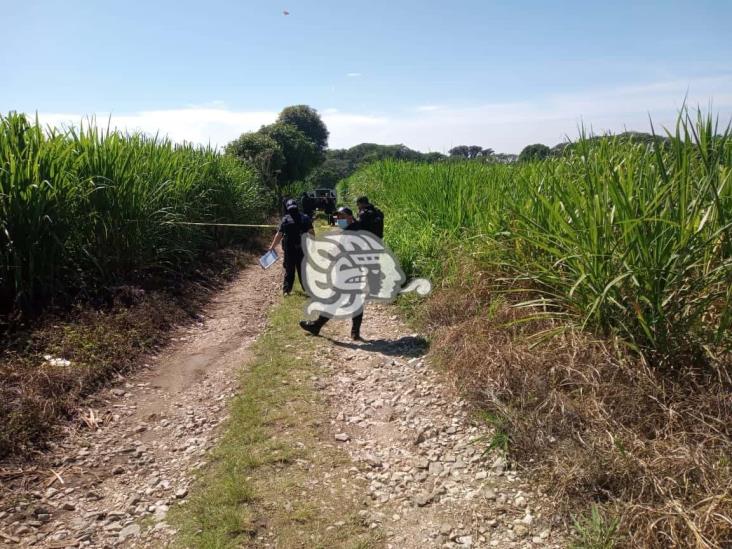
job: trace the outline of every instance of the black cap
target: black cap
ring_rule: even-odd
[[[298,207],[297,201],[293,199],[289,199],[286,203],[286,209],[288,210],[297,209]]]
[[[369,200],[367,196],[362,196],[358,198],[356,202],[358,204],[369,204]]]
[[[338,208],[337,212],[338,214],[342,214],[350,216],[353,216],[353,213],[351,209],[347,207],[343,206],[339,208]]]

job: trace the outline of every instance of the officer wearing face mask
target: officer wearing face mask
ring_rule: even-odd
[[[340,229],[348,231],[357,231],[361,229],[360,223],[354,218],[352,210],[347,207],[342,207],[337,210],[337,217],[336,224]],[[316,321],[300,321],[300,326],[306,331],[314,335],[319,335],[320,330],[329,320],[329,318],[321,315]],[[352,319],[351,338],[355,341],[363,341],[360,335],[360,329],[363,318],[363,311]]]

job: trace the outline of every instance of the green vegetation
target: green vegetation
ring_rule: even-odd
[[[325,151],[325,159],[322,165],[318,166],[306,180],[312,188],[334,188],[339,181],[346,178],[362,167],[373,162],[386,159],[407,160],[431,163],[443,160],[448,158],[438,152],[423,153],[413,150],[403,145],[381,145],[370,143],[362,143],[348,149],[333,149]]]
[[[550,156],[551,150],[549,147],[543,144],[532,144],[534,145],[529,145],[524,148],[519,155],[518,161],[523,162],[528,162],[542,160]]]
[[[378,531],[370,530],[359,516],[359,496],[364,488],[354,481],[353,487],[342,486],[337,491],[324,483],[315,486],[309,481],[330,475],[336,464],[347,462],[348,457],[339,449],[322,445],[322,425],[328,423],[322,406],[309,378],[318,373],[318,365],[311,360],[314,342],[300,331],[293,332],[302,309],[303,297],[295,294],[272,312],[268,329],[255,344],[253,360],[242,373],[241,390],[231,405],[231,415],[222,440],[214,451],[212,464],[203,472],[187,503],[172,510],[172,522],[180,531],[179,546],[197,548],[261,547],[265,540],[276,540],[280,546],[324,548],[337,547],[365,548],[382,546]]]
[[[609,518],[605,516],[598,506],[593,505],[590,512],[584,516],[579,518],[575,518],[573,523],[574,533],[571,549],[612,549],[617,546],[617,534],[619,522],[618,518]]]
[[[304,105],[286,107],[279,115],[277,122],[260,128],[257,132],[244,133],[225,147],[227,155],[238,159],[254,168],[262,180],[274,194],[276,205],[283,194],[285,188],[305,179],[324,159],[324,151],[327,145],[328,130],[315,109]]]
[[[244,222],[262,220],[263,195],[258,180],[250,169],[211,150],[175,145],[164,139],[101,130],[92,123],[81,129],[47,132],[37,123],[30,123],[22,114],[12,114],[0,118],[0,303],[24,310],[59,294],[85,292],[144,272],[175,270],[190,262],[211,240],[211,231],[203,228],[173,224],[178,221],[203,221]]]
[[[595,511],[575,523],[576,547],[723,547],[732,539],[732,469],[728,457],[732,453],[730,392],[732,388],[730,349],[732,342],[732,131],[718,128],[711,116],[692,118],[684,113],[665,140],[624,136],[581,137],[556,157],[510,164],[486,163],[478,159],[433,164],[387,161],[366,166],[340,185],[340,194],[351,200],[364,193],[385,212],[385,236],[409,274],[429,277],[437,289],[423,306],[412,311],[433,337],[431,354],[486,418],[501,418],[497,437],[484,443],[502,449],[533,472],[535,481],[543,483],[566,518],[595,504]]]
[[[606,335],[616,333],[654,362],[682,360],[712,361],[732,345],[732,291],[732,244],[730,228],[732,207],[732,133],[719,133],[711,118],[700,118],[695,122],[681,117],[666,151],[621,139],[579,140],[569,155],[548,161],[510,165],[467,163],[420,164],[388,161],[370,165],[343,183],[342,192],[368,195],[386,211],[388,240],[402,259],[404,269],[438,279],[452,275],[444,267],[462,253],[481,258],[486,270],[500,274],[505,287],[532,288],[536,299],[523,303],[543,315],[572,317],[581,325]]]

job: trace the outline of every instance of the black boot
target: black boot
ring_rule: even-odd
[[[316,323],[312,321],[300,321],[299,324],[301,328],[315,336],[319,335],[320,330],[321,326]]]
[[[351,332],[351,339],[354,341],[364,341],[362,337],[360,335],[359,331],[353,330]]]
[[[317,320],[313,321],[300,321],[299,324],[301,328],[315,336],[319,335],[319,333],[323,325],[328,321],[328,317],[320,316]]]

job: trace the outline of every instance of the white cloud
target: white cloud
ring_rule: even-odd
[[[350,72],[346,74],[346,76],[351,78],[360,77],[362,76],[362,73],[356,72]]]
[[[186,141],[202,144],[210,143],[215,146],[222,146],[244,132],[257,130],[263,125],[273,123],[279,113],[266,111],[235,111],[222,108],[199,107],[194,106],[186,108],[165,110],[145,111],[130,114],[96,113],[97,125],[106,127],[109,120],[112,127],[131,132],[139,131],[150,134],[158,133],[178,142]],[[39,113],[40,123],[56,126],[67,125],[77,125],[89,115],[85,114],[50,113]]]
[[[580,123],[596,132],[632,130],[647,131],[649,113],[658,131],[662,125],[671,125],[686,95],[688,106],[706,108],[711,100],[722,121],[727,122],[732,114],[732,75],[687,81],[669,81],[547,96],[532,100],[477,105],[459,108],[440,105],[422,105],[399,112],[384,114],[345,112],[332,108],[321,110],[322,116],[330,131],[330,146],[335,148],[348,147],[363,142],[373,142],[387,144],[402,143],[420,150],[446,151],[457,144],[474,144],[492,148],[500,152],[518,152],[527,144],[541,142],[552,145],[562,141],[566,136],[575,137]],[[274,122],[277,112],[231,110],[217,103],[178,109],[148,111],[126,114],[112,114],[111,122],[113,127],[169,136],[172,140],[223,145],[243,132],[257,130],[261,125]],[[40,122],[56,125],[63,123],[79,124],[83,114],[39,113]],[[97,113],[97,122],[106,127],[109,113]]]

